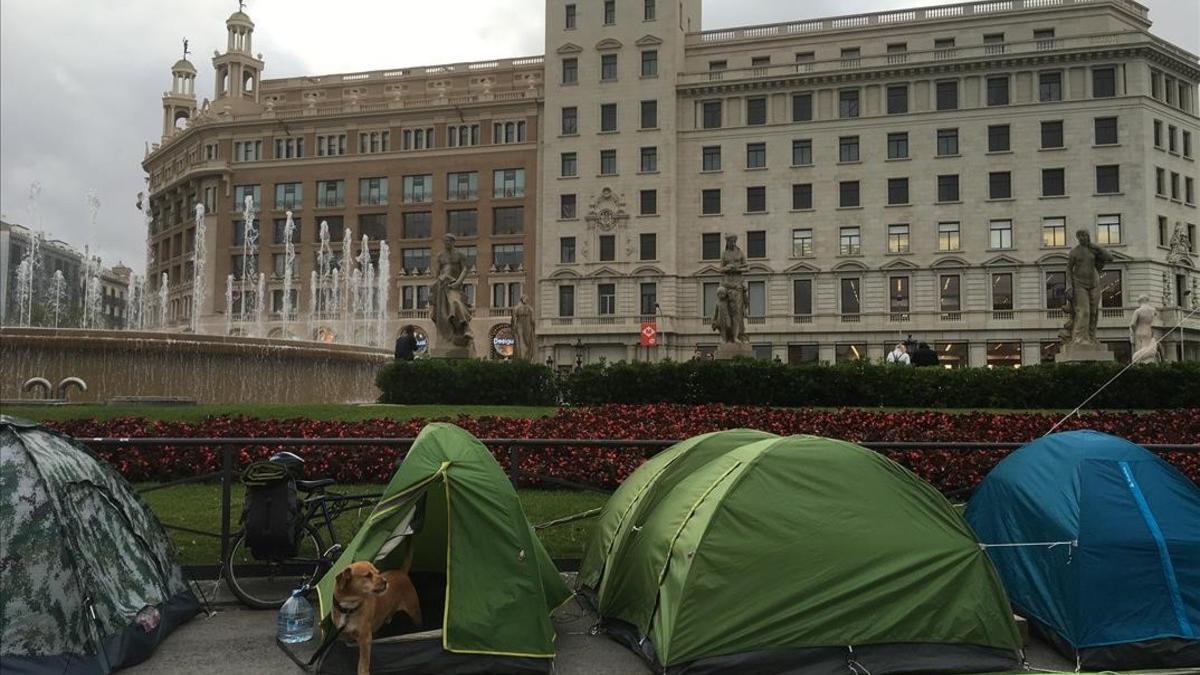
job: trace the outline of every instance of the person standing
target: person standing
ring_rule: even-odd
[[[886,360],[887,364],[911,365],[911,360],[903,343],[898,343],[895,347],[893,351],[888,354]]]
[[[418,348],[418,344],[410,326],[406,326],[402,330],[395,343],[395,347],[394,356],[396,361],[413,361]]]
[[[936,352],[925,342],[920,342],[917,347],[911,358],[912,365],[915,367],[937,367],[939,365],[939,359]]]

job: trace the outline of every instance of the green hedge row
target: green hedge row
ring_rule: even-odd
[[[545,366],[522,363],[428,360],[390,365],[379,374],[382,403],[500,404],[549,405],[557,402],[575,405],[669,403],[720,403],[792,407],[829,406],[1034,409],[1039,408],[1072,408],[1084,401],[1121,370],[1121,364],[1050,364],[1011,369],[964,368],[955,370],[864,364],[793,366],[764,361],[625,363],[589,366],[576,373],[556,376]],[[1200,362],[1134,366],[1087,404],[1089,408],[1138,409],[1193,407],[1200,405]]]

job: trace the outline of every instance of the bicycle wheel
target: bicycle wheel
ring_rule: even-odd
[[[239,534],[232,544],[224,570],[226,580],[235,596],[247,606],[257,609],[278,609],[288,599],[293,591],[310,581],[319,568],[323,546],[318,533],[307,524],[301,533],[296,555],[280,561],[266,561],[255,559],[245,544],[244,533]]]

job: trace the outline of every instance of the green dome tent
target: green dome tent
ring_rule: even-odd
[[[581,568],[581,582],[592,595],[604,626],[658,668],[671,672],[823,672],[850,664],[872,673],[958,673],[1000,671],[1018,667],[1021,643],[1006,597],[989,560],[965,522],[936,490],[884,456],[849,443],[809,436],[778,437],[739,430],[698,437],[675,446],[666,460],[641,466],[612,497],[614,508],[605,510]]]
[[[331,635],[330,613],[335,576],[353,561],[369,560],[382,570],[399,568],[412,545],[413,559],[410,575],[416,586],[427,626],[399,626],[400,634],[388,636],[386,627],[372,645],[372,672],[401,673],[455,672],[460,673],[508,673],[549,672],[555,652],[551,612],[572,596],[525,516],[515,489],[488,449],[467,432],[451,424],[437,423],[425,426],[391,480],[372,514],[318,585],[319,611],[325,635]],[[355,673],[357,649],[338,640],[319,665],[320,673]]]
[[[105,673],[144,661],[170,632],[199,612],[199,606],[174,559],[172,545],[161,524],[121,476],[68,437],[42,429],[30,422],[0,415],[0,562],[0,671],[19,673],[50,672],[67,675]]]

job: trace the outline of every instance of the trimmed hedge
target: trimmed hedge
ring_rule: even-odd
[[[918,368],[858,363],[833,365],[793,366],[764,361],[621,362],[609,365],[593,365],[568,375],[555,376],[549,368],[534,364],[468,360],[458,361],[426,360],[388,365],[377,377],[383,403],[497,404],[552,405],[558,402],[576,405],[665,403],[751,405],[790,407],[820,406],[1039,409],[1073,408],[1084,401],[1121,370],[1122,364],[1049,364],[1012,369],[966,368],[962,369]],[[1154,409],[1196,407],[1200,401],[1200,362],[1133,366],[1089,402],[1087,408],[1120,409]]]

